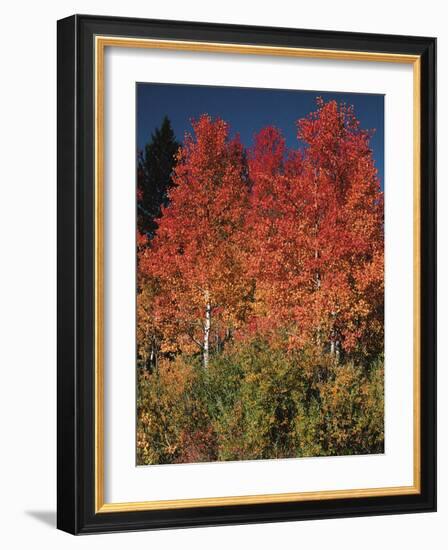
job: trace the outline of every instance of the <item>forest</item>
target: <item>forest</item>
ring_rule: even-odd
[[[315,110],[296,122],[297,146],[288,147],[280,129],[268,125],[255,134],[248,148],[225,120],[204,114],[191,122],[192,130],[178,143],[167,116],[137,158],[137,465],[370,454],[384,452],[384,214],[383,195],[370,144],[373,130],[362,128],[351,105],[317,98]]]

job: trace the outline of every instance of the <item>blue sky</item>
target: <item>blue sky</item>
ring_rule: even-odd
[[[333,99],[354,106],[355,114],[364,129],[375,129],[371,145],[382,188],[384,187],[384,96],[379,94],[339,93],[339,92],[290,90],[204,86],[149,83],[137,83],[137,148],[142,149],[155,129],[160,125],[165,115],[169,117],[178,140],[182,142],[185,132],[191,132],[191,118],[197,118],[204,113],[224,119],[230,126],[231,134],[239,133],[242,143],[248,147],[252,145],[254,134],[267,125],[273,125],[281,130],[289,147],[297,148],[298,144],[295,122],[315,109],[318,95],[327,101]]]

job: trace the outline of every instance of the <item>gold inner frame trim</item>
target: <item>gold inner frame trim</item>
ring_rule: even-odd
[[[420,245],[421,222],[420,215],[420,159],[421,155],[420,132],[421,103],[420,94],[421,85],[420,56],[385,53],[261,46],[256,45],[132,38],[109,36],[96,36],[94,45],[95,73],[95,258],[95,354],[94,362],[95,376],[95,513],[120,512],[250,504],[291,502],[419,494],[421,490],[421,429],[420,416],[421,398],[420,375],[421,371],[420,358]],[[140,48],[164,50],[293,57],[319,59],[399,63],[412,64],[413,68],[413,297],[414,304],[413,342],[413,485],[391,487],[269,494],[134,502],[108,503],[104,502],[104,56],[106,47]]]

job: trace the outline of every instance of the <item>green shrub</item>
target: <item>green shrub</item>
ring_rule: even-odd
[[[141,371],[138,381],[138,403],[137,452],[138,464],[264,459],[315,456],[381,453],[384,447],[384,366],[381,358],[368,367],[337,361],[335,355],[306,352],[287,352],[281,349],[275,349],[266,342],[256,341],[230,345],[221,353],[211,357],[208,369],[204,369],[199,358],[179,355],[173,361],[163,360],[151,373]]]
[[[315,433],[316,439],[321,449],[321,455],[337,455],[383,453],[384,449],[384,369],[382,361],[377,361],[370,370],[350,363],[330,366],[327,379],[317,384],[319,392]]]

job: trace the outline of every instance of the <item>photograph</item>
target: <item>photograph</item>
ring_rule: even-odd
[[[448,371],[440,343],[448,329],[448,249],[443,236],[448,234],[448,165],[443,157],[447,148],[448,28],[442,2],[318,2],[256,2],[142,1],[37,2],[18,0],[3,7],[1,113],[1,254],[2,374],[1,537],[3,549],[84,550],[153,550],[302,550],[439,550],[448,536],[448,479],[443,466],[448,460],[448,400],[437,396],[448,384]]]
[[[380,94],[136,82],[136,410],[136,462],[137,466],[205,462],[286,459],[312,457],[383,454],[385,449],[384,380],[384,186],[398,184],[384,180],[384,95]]]
[[[58,20],[58,529],[75,534],[274,522],[434,511],[436,507],[436,416],[435,81],[436,39],[432,37],[101,16],[75,15]]]

